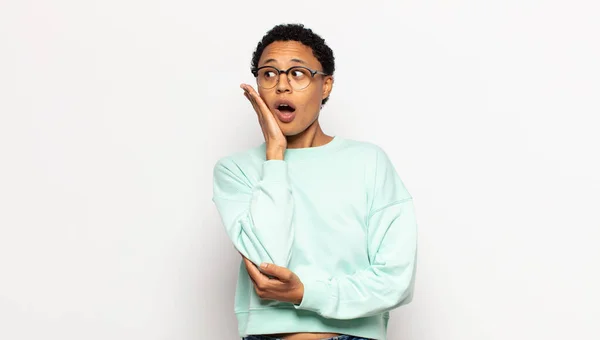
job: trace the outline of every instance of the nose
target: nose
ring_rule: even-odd
[[[287,92],[291,92],[291,84],[290,84],[286,73],[280,73],[279,78],[279,80],[276,87],[276,92],[279,93]]]

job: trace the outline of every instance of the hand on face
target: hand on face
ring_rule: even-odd
[[[244,95],[251,103],[257,115],[267,147],[267,156],[271,153],[277,153],[281,152],[281,159],[283,159],[283,153],[287,146],[287,140],[285,136],[282,132],[273,114],[261,97],[254,89],[253,87],[247,84],[243,84],[240,86],[244,91]]]
[[[274,264],[263,264],[260,270],[249,260],[242,255],[246,268],[250,277],[254,284],[255,290],[259,297],[263,299],[275,300],[297,304],[301,303],[304,292],[304,286],[297,275],[285,267],[281,267]],[[268,275],[274,278],[270,278],[266,275]]]

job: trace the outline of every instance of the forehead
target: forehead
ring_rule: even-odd
[[[268,45],[264,50],[259,60],[259,66],[262,66],[267,60],[274,59],[273,65],[274,64],[286,65],[290,63],[292,59],[299,59],[304,61],[308,65],[315,66],[320,65],[319,61],[314,56],[311,48],[297,41],[277,41]]]

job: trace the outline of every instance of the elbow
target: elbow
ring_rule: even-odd
[[[414,291],[412,286],[400,291],[396,294],[395,295],[393,301],[393,305],[388,309],[394,309],[399,307],[405,305],[409,304],[412,300],[414,295]]]
[[[380,304],[379,308],[377,308],[377,312],[386,312],[407,304],[412,300],[412,289],[408,287],[400,288],[388,291],[388,293],[381,297]]]
[[[415,284],[415,269],[414,265],[410,272],[410,276],[406,275],[400,276],[394,285],[397,289],[393,290],[391,293],[391,300],[394,304],[389,308],[391,309],[399,307],[408,304],[413,300]]]

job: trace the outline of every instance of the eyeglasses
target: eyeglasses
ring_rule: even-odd
[[[280,76],[282,73],[286,75],[291,87],[295,90],[301,90],[309,86],[312,80],[316,74],[327,75],[326,73],[301,66],[295,66],[291,67],[286,70],[281,70],[271,66],[264,66],[252,69],[252,73],[257,79],[258,86],[265,89],[270,89],[275,87],[279,82]]]

